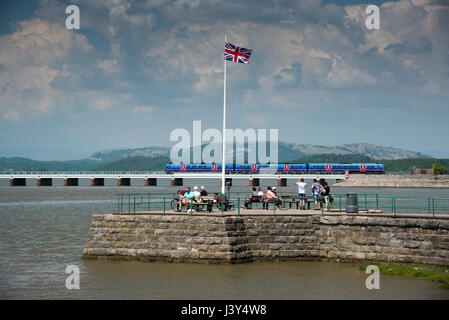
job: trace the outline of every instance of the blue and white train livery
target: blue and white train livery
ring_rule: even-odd
[[[297,174],[318,173],[322,174],[331,173],[346,173],[379,174],[383,174],[384,172],[383,164],[379,163],[357,163],[351,164],[321,163],[298,164],[293,163],[291,164],[228,164],[224,166],[227,173],[248,174],[264,173],[279,174]],[[185,172],[208,172],[210,173],[222,171],[222,164],[166,164],[165,169],[166,173]]]

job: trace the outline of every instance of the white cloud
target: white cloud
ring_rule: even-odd
[[[19,114],[14,110],[9,110],[2,116],[6,119],[11,120],[17,120],[19,118]]]
[[[18,119],[23,116],[30,116],[48,112],[55,104],[55,100],[60,97],[61,93],[52,87],[52,82],[59,74],[63,74],[62,67],[64,60],[74,53],[90,51],[92,47],[85,36],[67,30],[61,25],[54,24],[40,19],[32,19],[19,22],[17,26],[17,30],[10,35],[5,35],[0,37],[1,48],[0,53],[0,90],[2,97],[0,104],[0,109],[7,119]]]
[[[118,61],[115,59],[111,60],[97,60],[96,65],[97,68],[104,71],[109,74],[116,73],[120,72],[120,67],[119,69]]]
[[[75,32],[67,30],[61,25],[39,19],[23,20],[17,24],[18,29],[10,35],[1,36],[0,41],[2,48],[0,51],[0,63],[9,68],[19,67],[23,65],[36,64],[51,65],[57,63],[63,59],[74,50],[89,51],[92,47],[88,42],[86,37]]]
[[[357,68],[348,65],[344,62],[340,60],[334,59],[332,66],[332,70],[328,73],[327,78],[329,84],[331,88],[350,87],[354,87],[374,85],[377,83],[376,78],[373,77]]]
[[[114,105],[114,100],[110,97],[103,97],[96,100],[91,103],[92,108],[97,111],[104,111]]]
[[[152,113],[155,111],[155,108],[150,106],[138,106],[133,108],[132,107],[132,112],[139,115],[151,114]]]
[[[199,6],[200,2],[200,0],[176,0],[173,5],[173,7],[177,9],[190,8],[195,8]]]
[[[448,17],[448,7],[431,0],[402,0],[381,5],[381,30],[366,30],[365,25],[365,5],[349,6],[322,5],[315,1],[298,2],[296,6],[265,6],[262,11],[252,12],[250,3],[228,3],[217,6],[217,2],[151,0],[138,2],[125,0],[91,1],[81,0],[82,10],[81,28],[86,28],[104,37],[107,49],[93,47],[82,33],[65,30],[64,24],[41,19],[31,19],[18,23],[17,30],[10,35],[1,36],[0,65],[1,114],[14,109],[19,115],[48,112],[57,104],[58,99],[73,101],[75,106],[78,98],[85,102],[84,106],[94,111],[114,110],[123,101],[130,101],[135,105],[133,89],[141,87],[143,82],[148,88],[148,96],[194,102],[209,94],[220,94],[223,82],[223,33],[227,34],[231,42],[254,49],[251,66],[229,64],[230,84],[248,106],[257,103],[271,103],[291,108],[304,106],[297,98],[300,90],[303,101],[319,92],[323,93],[356,87],[417,87],[432,94],[447,94],[448,54],[448,34],[444,32],[443,18]],[[420,39],[428,39],[431,48],[428,52],[416,54],[390,49],[399,44],[420,49]],[[108,93],[117,90],[132,97],[120,100]],[[55,89],[54,84],[62,79],[68,85],[63,89]],[[89,59],[82,61],[76,55],[94,51]],[[229,23],[219,19],[223,13],[232,18]],[[292,74],[293,66],[299,66],[301,75]],[[54,1],[46,1],[41,6],[56,5]],[[140,106],[132,112],[146,112]],[[373,54],[369,61],[365,61],[371,49]],[[26,95],[33,92],[33,100]],[[248,16],[244,21],[239,14]],[[178,89],[185,85],[185,92]]]

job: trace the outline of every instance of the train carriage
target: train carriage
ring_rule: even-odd
[[[258,173],[285,174],[298,174],[313,173],[320,174],[343,173],[347,172],[351,173],[374,174],[383,174],[384,172],[383,164],[375,163],[368,163],[364,164],[360,163],[347,164],[329,163],[312,163],[308,164],[226,164],[226,173],[254,174]],[[183,172],[221,172],[222,166],[221,164],[166,164],[165,169],[166,173]]]
[[[333,163],[329,164],[323,163],[310,163],[309,166],[309,173],[342,173],[346,172],[353,173],[383,173],[383,164],[356,164],[358,163],[350,164],[337,164]]]
[[[279,172],[279,167],[283,165],[273,164],[258,164],[256,165],[257,171],[258,173],[273,174],[275,174]]]
[[[290,174],[307,173],[307,164],[279,164],[278,167],[278,173]]]
[[[248,173],[252,171],[252,165],[250,164],[235,164],[235,172],[240,173]]]

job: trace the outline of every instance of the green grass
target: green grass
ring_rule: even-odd
[[[439,288],[449,290],[449,266],[422,265],[413,265],[391,264],[377,264],[381,273],[381,274],[402,276],[424,280],[439,282],[440,284]],[[365,272],[367,265],[362,265],[358,268]]]

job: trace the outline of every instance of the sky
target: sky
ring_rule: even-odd
[[[222,128],[223,86],[223,44],[225,33],[230,43],[254,50],[249,64],[227,63],[227,128],[279,129],[279,140],[304,144],[328,145],[364,142],[421,152],[438,157],[449,157],[449,0],[400,0],[396,1],[318,0],[248,0],[244,1],[194,0],[116,0],[94,1],[19,0],[0,2],[0,156],[23,156],[41,160],[61,160],[82,158],[103,149],[170,145],[170,132],[181,127],[192,132],[192,121],[201,120],[203,129]],[[76,4],[80,10],[80,30],[69,30],[65,28],[66,6]],[[380,30],[368,30],[364,23],[369,16],[365,11],[369,3],[380,7]]]

